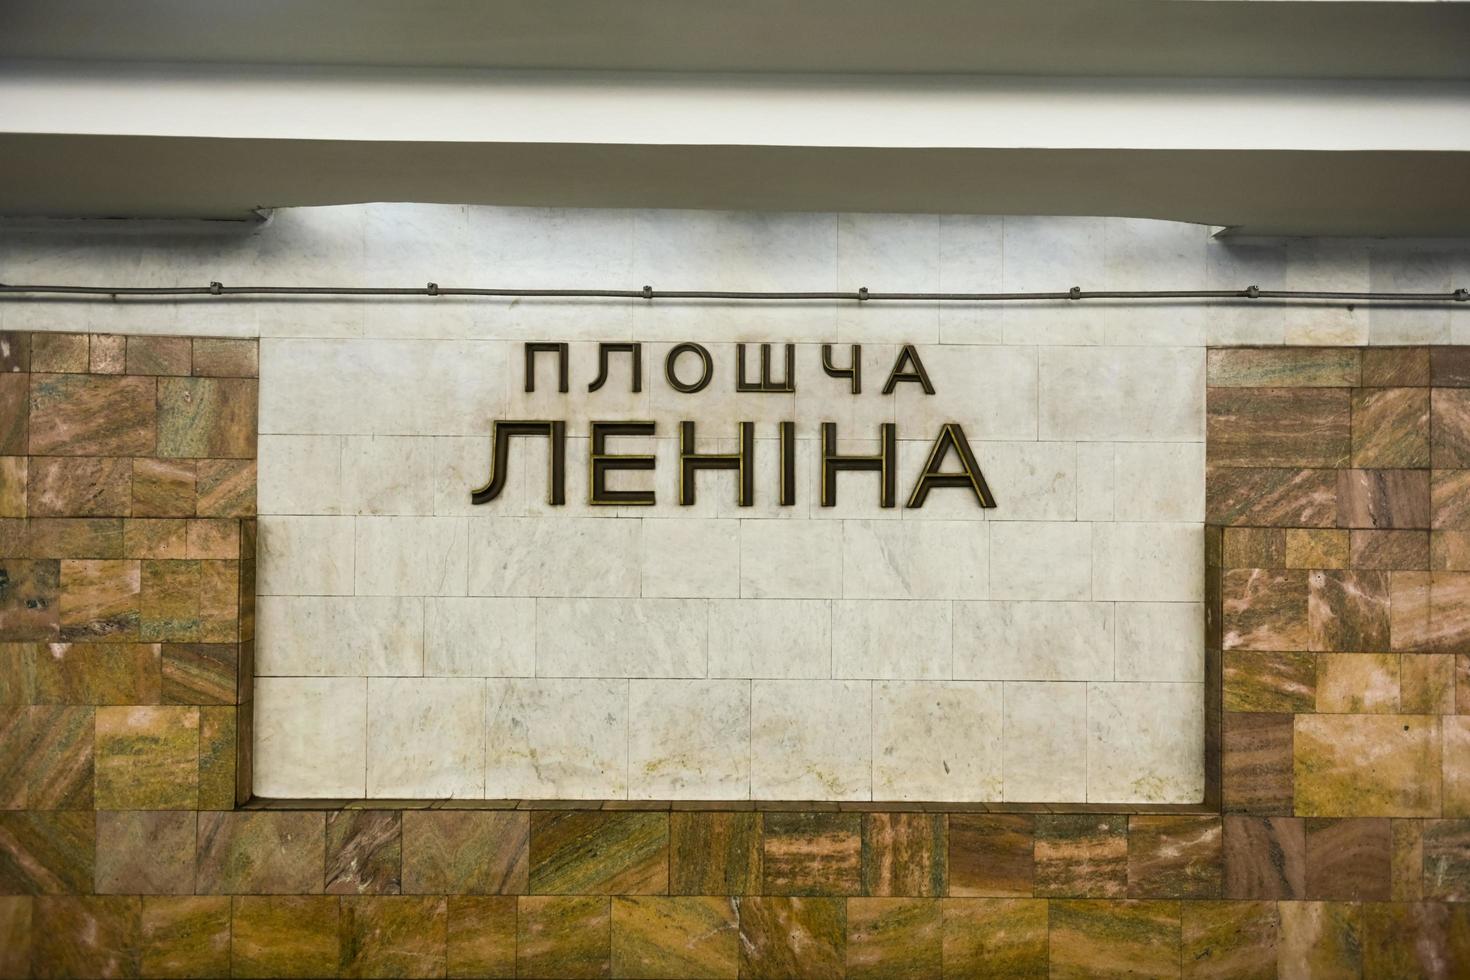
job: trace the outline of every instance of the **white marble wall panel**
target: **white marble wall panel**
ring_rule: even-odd
[[[355,586],[357,595],[426,595],[431,596],[462,595],[466,592],[468,519],[455,517],[380,517],[356,521],[356,571]]]
[[[1115,614],[1112,603],[1072,602],[993,601],[956,603],[954,633],[954,677],[969,679],[1053,681],[1111,680],[1114,675]]]
[[[859,801],[871,798],[872,768],[872,684],[862,681],[753,681],[751,709],[751,794],[754,799]]]
[[[629,799],[689,799],[704,800],[748,797],[751,777],[751,680],[634,680],[630,682],[629,732],[628,749]]]
[[[845,679],[938,679],[952,677],[953,604],[946,602],[867,600],[843,600],[833,603],[833,677]]]
[[[651,520],[643,522],[641,548],[641,595],[649,597],[723,598],[738,597],[740,589],[740,547],[738,522],[728,520],[697,519],[693,520]]]
[[[1199,804],[1204,796],[1203,754],[1195,750],[1204,743],[1204,696],[1201,684],[1094,683],[1087,686],[1087,790],[1089,802],[1145,802]]]
[[[257,555],[257,590],[260,595],[352,595],[354,588],[355,543],[353,518],[326,516],[308,516],[296,517],[262,515],[258,522]]]
[[[486,710],[485,681],[462,678],[419,677],[415,678],[370,678],[368,684],[367,765],[367,796],[413,798],[482,798],[486,787]]]
[[[479,518],[470,520],[468,590],[471,595],[508,596],[547,596],[630,597],[639,595],[639,548],[640,522],[589,518],[546,520],[530,518]]]
[[[351,798],[366,795],[367,705],[367,682],[366,678],[264,677],[257,677],[254,688],[256,712],[254,751],[255,772],[253,786],[256,795],[267,798],[295,798],[310,797]]]
[[[704,600],[674,599],[547,599],[537,600],[536,629],[537,676],[555,677],[654,678],[662,677],[702,677],[707,675],[708,605]]]
[[[389,436],[348,436],[343,439],[341,458],[341,499],[344,512],[359,515],[428,515],[434,513],[434,439],[429,437]]]
[[[740,550],[741,596],[749,598],[831,598],[840,596],[842,584],[842,525],[834,521],[786,522],[751,520],[740,523]]]
[[[535,671],[535,600],[529,598],[436,597],[424,599],[424,674],[432,676],[500,677],[532,676]]]
[[[579,799],[626,798],[628,790],[627,767],[629,682],[625,680],[537,678],[533,679],[493,679],[486,681],[487,727],[485,745],[486,795],[490,798]]]
[[[715,600],[709,605],[709,676],[723,678],[788,679],[824,679],[832,676],[832,602],[827,600]]]
[[[945,801],[982,801],[999,799],[1002,788],[1002,684],[992,683],[884,681],[873,686],[873,798],[885,800]]]
[[[1199,601],[1203,600],[1204,536],[1201,524],[1165,523],[1118,523],[1094,524],[1093,598],[1128,601]]]
[[[843,521],[842,550],[842,596],[852,599],[984,599],[989,591],[988,526],[982,522],[870,521]]]
[[[1094,525],[1088,523],[1072,522],[990,522],[990,543],[991,597],[997,599],[1084,600],[1091,597],[1091,584]]]
[[[1115,443],[1115,487],[1113,517],[1118,521],[1130,522],[1167,521],[1203,523],[1205,514],[1204,443]]]
[[[1117,629],[1116,640],[1116,680],[1123,681],[1186,682],[1202,683],[1204,679],[1204,610],[1202,604],[1193,602],[1121,602],[1116,604]]]
[[[390,596],[259,596],[256,603],[256,671],[260,676],[416,676],[424,673],[425,599]]]
[[[1033,802],[1053,800],[1076,800],[1079,788],[1087,785],[1087,686],[1081,683],[1031,682],[1006,682],[1003,686],[1003,800],[1010,802]]]
[[[1049,440],[1116,441],[1202,441],[1204,429],[1204,355],[1203,348],[1041,347],[1039,368],[1040,438]]]

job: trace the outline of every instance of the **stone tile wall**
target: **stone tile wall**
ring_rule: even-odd
[[[164,401],[159,373],[122,376],[155,380],[153,411],[134,393],[102,415],[34,408],[48,380],[0,381],[5,396],[4,575],[0,601],[0,976],[921,977],[925,976],[1458,977],[1470,958],[1470,823],[1462,790],[1469,755],[1456,730],[1470,685],[1459,631],[1456,382],[1470,383],[1466,349],[1212,351],[1207,594],[1222,691],[1220,813],[1015,812],[1005,804],[894,807],[503,803],[234,809],[226,717],[248,732],[249,595],[249,463],[242,458],[157,455],[139,432],[190,431],[189,447],[240,445],[227,413],[192,414]],[[0,337],[6,378],[80,372],[130,342],[108,337],[44,338]],[[224,551],[217,518],[238,522],[241,543],[234,661],[217,641],[202,567]],[[87,455],[30,456],[38,421],[53,446],[85,448]],[[65,482],[33,482],[54,461],[82,461]],[[188,405],[210,404],[214,385],[195,379]],[[192,345],[187,378],[213,362]],[[1269,418],[1262,404],[1310,407]],[[1259,437],[1240,439],[1226,419],[1238,419]],[[137,576],[97,564],[137,562]]]

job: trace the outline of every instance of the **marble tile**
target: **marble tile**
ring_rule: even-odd
[[[866,800],[871,798],[871,684],[860,681],[802,682],[783,681],[757,681],[752,684],[751,730],[752,746],[752,797],[761,800]]]
[[[1052,903],[1050,910],[1050,976],[1056,979],[1132,973],[1170,977],[1178,973],[1181,926],[1178,902],[1132,900],[1115,902],[1072,900]]]
[[[765,815],[762,893],[770,895],[858,895],[861,889],[861,816],[855,813],[815,812],[770,812]]]
[[[261,595],[351,595],[353,591],[355,552],[353,519],[342,517],[265,517],[260,520],[258,532],[258,590]]]
[[[1032,602],[996,601],[955,603],[954,658],[955,678],[1043,681],[1105,679],[1113,678],[1115,617],[1113,604],[1080,602]]]
[[[900,898],[858,898],[848,902],[847,977],[890,977],[897,968],[907,977],[938,979],[942,974],[942,910],[938,899]]]
[[[1400,387],[1396,388],[1364,388],[1354,390],[1352,396],[1352,466],[1364,468],[1413,468],[1430,465],[1430,390],[1422,388]],[[1450,390],[1442,389],[1434,394],[1435,406]],[[1436,416],[1434,432],[1440,437],[1439,427],[1446,420]],[[1436,460],[1435,465],[1447,465]]]
[[[612,969],[614,975],[659,978],[734,978],[738,969],[738,900],[724,897],[643,897],[617,897],[612,900]]]
[[[414,598],[336,596],[265,596],[257,600],[256,672],[261,676],[412,676],[424,672],[424,599]]]
[[[670,893],[678,895],[746,895],[759,893],[762,876],[762,842],[763,814],[755,812],[729,812],[675,811],[670,814]]]
[[[1335,527],[1338,511],[1338,480],[1336,471],[1282,468],[1250,468],[1208,467],[1206,477],[1206,520],[1212,524],[1323,527]]]
[[[1393,714],[1399,710],[1399,656],[1392,654],[1328,654],[1317,656],[1316,711],[1321,712],[1362,714],[1377,713]]]
[[[1093,528],[1092,599],[1135,601],[1198,601],[1202,599],[1203,533],[1197,524],[1141,523],[1096,524]]]
[[[1325,529],[1287,528],[1284,535],[1285,551],[1285,565],[1289,568],[1326,569],[1347,568],[1350,563],[1352,532]]]
[[[186,811],[100,811],[97,816],[97,857],[95,867],[95,887],[98,894],[193,894],[195,887],[195,815]]]
[[[836,280],[840,288],[851,289],[881,281],[886,289],[925,291],[937,288],[939,272],[939,215],[841,213],[837,215]],[[918,342],[938,340],[939,304],[934,302],[893,303],[892,308],[872,309],[866,304],[843,304],[837,308],[838,336],[844,341],[912,340]]]
[[[1441,752],[1438,719],[1423,716],[1393,715],[1298,715],[1294,721],[1295,805],[1297,814],[1315,816],[1432,816],[1440,811],[1440,781],[1436,776],[1440,768]]]
[[[1127,892],[1127,818],[1122,815],[1060,814],[1039,814],[1036,823],[1036,895],[1056,898],[1071,897],[1120,898]]]
[[[127,373],[137,375],[156,375],[173,376],[190,375],[192,365],[192,344],[187,338],[148,336],[130,336],[127,341]]]
[[[738,680],[633,680],[629,687],[628,796],[634,799],[737,799],[749,796],[751,775],[750,728],[750,683]]]
[[[1002,790],[1002,690],[999,682],[964,683],[884,682],[873,685],[873,798],[881,800],[999,800]]]
[[[1089,441],[1200,441],[1204,437],[1204,358],[1202,349],[1176,348],[1048,347],[1039,349],[1040,438]]]
[[[317,811],[239,811],[203,813],[199,815],[196,890],[202,894],[319,894],[323,888],[325,814]]]
[[[617,799],[627,797],[628,682],[619,680],[493,679],[487,682],[486,793],[491,798]]]
[[[790,522],[752,520],[740,522],[740,554],[741,598],[834,598],[841,595],[843,524],[833,521]]]
[[[1293,716],[1289,714],[1250,714],[1226,713],[1222,729],[1222,794],[1226,811],[1268,814],[1291,813],[1293,798]]]
[[[983,976],[987,971],[1009,977],[1043,980],[1048,974],[1048,906],[1046,901],[1026,898],[948,898],[941,901],[943,920],[943,961],[946,974]]]
[[[1083,799],[1086,793],[1087,773],[1087,692],[1084,684],[1006,682],[1003,689],[1004,709],[1003,750],[1003,798],[1009,802],[1036,802]]]
[[[162,896],[143,898],[141,925],[142,929],[141,969],[144,976],[173,977],[227,977],[230,967],[231,899],[227,896]]]
[[[1381,818],[1335,820],[1315,818],[1306,820],[1306,898],[1315,900],[1388,901],[1391,895],[1391,833],[1389,820]]]
[[[711,677],[786,679],[830,677],[832,668],[832,608],[829,600],[740,600],[713,600],[709,605],[709,673]]]
[[[1061,282],[1085,284],[1106,278],[1105,219],[1006,216],[1002,219],[1005,265],[1002,283],[1006,291],[1055,291]],[[1092,308],[1063,309],[1061,304],[1045,303],[1008,309],[1003,322],[1008,343],[1101,344],[1107,336],[1104,310]]]
[[[258,508],[262,515],[308,515],[329,516],[343,513],[342,476],[342,454],[345,437],[334,435],[271,435],[261,434],[258,447]]]
[[[255,458],[257,443],[257,381],[253,379],[229,378],[163,378],[158,380],[158,455],[167,458]]]
[[[89,810],[0,811],[0,833],[4,842],[4,859],[0,861],[0,887],[6,895],[47,895],[88,893],[94,888],[95,814]]]
[[[152,704],[161,701],[161,646],[153,644],[78,643],[67,644],[57,643],[25,648],[30,654],[33,689],[32,697],[27,700],[37,704]]]
[[[434,810],[407,810],[402,815],[403,880],[402,889],[405,894],[498,895],[525,894],[528,886],[529,862],[529,814],[523,811]]]
[[[445,596],[464,595],[466,590],[468,536],[466,519],[431,517],[360,517],[355,521],[355,591],[357,595],[402,596],[416,595]]]
[[[575,978],[608,977],[611,969],[611,919],[609,898],[593,896],[526,896],[519,899],[517,923],[517,976],[553,976]]]
[[[198,803],[199,708],[191,707],[129,707],[98,707],[96,715],[96,805],[100,809],[195,809]]]
[[[839,978],[844,975],[847,919],[845,901],[832,898],[760,897],[744,900],[740,910],[740,976],[770,980],[797,975],[813,977]]]
[[[469,595],[513,596],[630,597],[639,595],[639,547],[641,522],[609,519],[571,518],[552,521],[535,518],[471,519],[469,537]]]
[[[1111,521],[1115,513],[1117,480],[1115,443],[1076,443],[1077,459],[1077,519],[1088,521]]]
[[[60,562],[56,560],[33,561],[6,559],[0,565],[7,585],[0,595],[0,633],[9,641],[60,640]]]
[[[241,896],[232,903],[231,938],[231,971],[256,977],[330,976],[339,970],[339,899],[333,896]]]
[[[1431,497],[1430,474],[1428,470],[1345,470],[1338,470],[1338,526],[1353,528],[1423,528],[1431,526]]]
[[[647,597],[713,598],[734,598],[740,594],[740,550],[739,525],[735,522],[710,519],[682,520],[644,520],[640,539],[640,595]]]
[[[1078,497],[1078,469],[1076,444],[1063,442],[1005,442],[972,440],[972,448],[990,489],[996,496],[997,506],[984,514],[988,520],[1071,520],[1076,516]],[[928,455],[930,446],[923,443],[924,452],[906,472],[912,470],[916,475]]]
[[[583,810],[550,810],[531,813],[529,888],[532,894],[667,894],[668,870],[669,821],[667,812],[602,812]]]
[[[989,591],[987,526],[981,522],[919,521],[851,521],[843,521],[842,544],[842,586],[845,599],[984,599]]]
[[[1360,384],[1360,359],[1371,352],[1328,347],[1223,347],[1207,351],[1207,384],[1212,387],[1270,388],[1346,388]],[[1361,383],[1367,385],[1389,383],[1375,375],[1373,380],[1364,375]]]
[[[341,899],[339,971],[348,976],[442,977],[447,970],[447,898],[440,896],[357,896]]]
[[[1443,815],[1447,817],[1470,817],[1470,760],[1470,716],[1448,715],[1441,720],[1442,742]]]
[[[1347,903],[1312,902],[1285,902],[1279,904],[1280,924],[1280,941],[1278,947],[1278,968],[1280,977],[1301,977],[1361,976],[1362,967],[1361,906]]]
[[[938,897],[947,893],[947,859],[948,845],[947,818],[945,814],[913,812],[875,812],[862,814],[862,891],[864,895],[886,897]]]
[[[1120,521],[1201,522],[1205,514],[1204,445],[1197,442],[1174,443],[1115,443],[1115,478],[1117,487],[1123,491],[1115,494],[1113,517]]]
[[[1225,652],[1223,659],[1223,704],[1225,710],[1235,712],[1309,712],[1315,709],[1317,677],[1316,656],[1311,653],[1285,653],[1232,650]]]
[[[1226,467],[1342,467],[1350,461],[1352,449],[1351,403],[1349,390],[1337,388],[1211,388],[1207,401],[1207,458],[1211,464]]]
[[[1237,977],[1273,978],[1277,976],[1278,915],[1274,902],[1228,902],[1204,901],[1181,903],[1182,960],[1185,969],[1184,976],[1194,979]]]
[[[1230,900],[1286,900],[1303,898],[1306,894],[1306,851],[1305,820],[1288,817],[1251,817],[1226,814],[1223,819],[1223,895]]]
[[[435,440],[427,437],[383,436],[344,436],[342,440],[340,463],[340,505],[344,513],[360,515],[426,515],[434,513],[434,480],[433,453]]]
[[[1139,814],[1128,817],[1128,893],[1130,897],[1151,898],[1213,899],[1221,897],[1222,885],[1221,871],[1223,848],[1222,821],[1217,815],[1148,815]]]
[[[1087,699],[1088,748],[1087,753],[1087,797],[1089,802],[1147,802],[1200,803],[1204,794],[1203,738],[1204,734],[1204,694],[1202,686],[1193,684],[1089,683]]]
[[[367,683],[361,678],[256,677],[254,684],[254,791],[266,798],[357,797],[366,795],[367,737]]]
[[[1126,681],[1157,681],[1202,682],[1204,678],[1204,607],[1198,603],[1152,602],[1119,602],[1115,608],[1117,627],[1116,650],[1116,679]]]
[[[486,702],[484,682],[466,678],[372,678],[368,680],[367,743],[367,795],[378,797],[483,797],[486,786],[485,737]]]
[[[36,372],[52,372],[85,373],[89,367],[88,338],[85,334],[69,334],[45,332],[38,332],[31,335],[31,359],[30,370]]]
[[[1425,898],[1444,901],[1463,902],[1470,893],[1470,861],[1466,860],[1467,826],[1465,820],[1432,820],[1423,822],[1422,884]]]
[[[424,599],[423,668],[425,674],[438,676],[527,677],[535,672],[535,602],[528,598],[441,597]]]
[[[833,603],[833,677],[843,679],[938,679],[951,677],[953,628],[951,604],[947,602],[841,600]]]
[[[192,371],[195,376],[223,377],[258,377],[258,340],[252,339],[196,337],[192,342]]]
[[[94,789],[98,740],[95,736],[96,711],[85,707],[34,706],[13,712],[5,733],[3,766],[7,776],[4,797],[8,807],[23,806],[35,809],[91,809],[96,801]],[[154,774],[143,767],[140,778],[152,778]]]
[[[997,599],[1084,600],[1091,598],[1091,589],[1094,525],[1075,522],[995,522],[990,527],[990,547],[991,597]],[[1037,561],[1037,555],[1046,555],[1046,561]]]
[[[326,813],[325,891],[329,894],[398,894],[401,888],[402,870],[402,816],[398,811],[376,810],[341,810]]]
[[[449,896],[448,902],[447,949],[447,972],[450,977],[485,977],[514,978],[516,965],[516,898],[512,896]]]
[[[1028,897],[1033,893],[1035,873],[1034,839],[1035,835],[1035,818],[1029,814],[997,814],[955,813],[948,816],[949,846],[949,894],[956,896]]]
[[[707,673],[708,615],[705,601],[694,599],[538,599],[537,604],[537,675],[553,677],[702,677]]]
[[[157,441],[157,410],[153,378],[57,374],[38,374],[31,376],[29,416],[29,452],[36,455],[99,456],[152,455]]]
[[[29,464],[26,508],[29,517],[89,517],[126,516],[132,511],[131,490],[132,468],[129,459],[113,457],[33,457]]]
[[[142,899],[136,896],[41,896],[34,901],[33,912],[31,969],[35,976],[131,976],[139,973]]]

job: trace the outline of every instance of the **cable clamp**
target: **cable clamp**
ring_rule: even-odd
[[[863,286],[858,289],[857,298],[859,302],[867,301],[869,298],[869,289],[865,286]]]
[[[220,281],[211,281],[209,285],[210,293],[214,295],[221,295],[225,289]]]
[[[1465,302],[1470,301],[1470,289],[1462,288],[1454,290],[1453,297],[1457,302]]]
[[[1260,288],[1256,285],[1249,285],[1244,291],[1245,298],[1256,299],[1260,297]]]
[[[1080,286],[1074,286],[1069,291],[1068,298],[1071,300],[1080,300],[1082,297],[1082,290]]]
[[[428,282],[426,285],[426,289],[427,295],[434,296],[439,296],[439,287],[437,283],[433,282]]]
[[[652,299],[655,294],[651,285],[644,285],[642,289],[642,295],[644,299]]]

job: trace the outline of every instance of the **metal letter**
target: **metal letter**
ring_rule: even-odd
[[[696,473],[700,470],[736,470],[738,475],[737,486],[737,504],[742,507],[752,506],[754,499],[754,422],[739,422],[740,451],[730,454],[701,454],[696,452],[695,422],[683,420],[680,424],[680,506],[690,506],[695,503]]]
[[[525,377],[524,390],[529,393],[535,391],[535,357],[537,353],[550,352],[558,354],[558,390],[563,393],[569,392],[569,344],[564,342],[526,342],[524,346],[525,367],[524,371]]]
[[[883,394],[891,394],[899,381],[920,383],[926,394],[933,395],[935,391],[914,345],[909,344],[903,346],[883,389]],[[903,370],[906,363],[912,366],[907,370]]]
[[[597,391],[607,382],[608,378],[610,354],[614,352],[625,352],[631,354],[631,392],[641,392],[642,368],[641,343],[603,343],[598,344],[598,376],[588,387],[589,392]]]
[[[931,489],[941,487],[970,487],[982,508],[994,508],[996,504],[973,453],[959,424],[947,422],[941,429],[906,506],[911,509],[921,507]],[[955,451],[963,467],[964,473],[941,473],[940,468],[951,447]]]
[[[793,506],[796,501],[795,423],[793,421],[782,421],[779,426],[780,440],[780,465],[781,481],[779,502],[781,506]]]
[[[790,393],[795,391],[794,381],[795,365],[795,344],[785,344],[785,380],[779,383],[774,381],[771,370],[771,344],[763,342],[760,346],[761,371],[760,382],[747,382],[746,374],[745,344],[741,343],[736,345],[737,367],[737,392],[767,392]]]
[[[822,344],[821,349],[822,368],[828,376],[836,378],[846,377],[851,379],[851,393],[858,395],[861,391],[861,345],[851,345],[851,353],[850,366],[845,369],[840,369],[834,366],[831,361],[832,344]]]
[[[472,504],[482,504],[496,499],[505,488],[511,437],[545,436],[549,439],[548,454],[548,502],[552,505],[563,505],[565,501],[565,469],[566,425],[564,421],[497,420],[492,423],[492,460],[489,478],[483,487],[473,490],[471,496]]]
[[[880,423],[880,453],[870,456],[842,456],[837,453],[836,423],[822,422],[822,477],[820,503],[824,508],[837,505],[836,474],[841,471],[877,471],[880,475],[880,507],[889,508],[896,506],[896,425],[892,423]]]
[[[711,382],[713,369],[712,360],[707,349],[698,344],[685,342],[677,345],[670,350],[666,358],[666,378],[670,386],[681,392],[692,393],[702,390]],[[676,361],[683,353],[696,353],[702,361],[702,374],[699,380],[691,384],[687,384],[679,380],[675,371]]]
[[[613,471],[627,470],[636,471],[652,471],[655,467],[655,455],[632,455],[607,453],[606,438],[613,436],[652,436],[655,432],[655,423],[651,421],[592,421],[590,425],[589,456],[589,504],[596,506],[624,505],[649,506],[655,504],[655,492],[651,490],[609,490],[606,486],[606,473]]]

